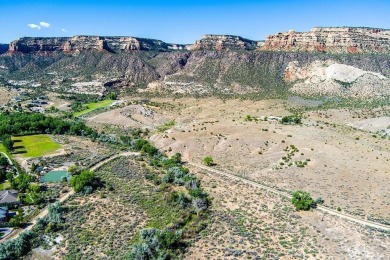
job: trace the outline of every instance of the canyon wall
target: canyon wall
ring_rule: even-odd
[[[390,30],[385,29],[358,27],[315,27],[309,32],[296,32],[292,30],[286,32],[268,36],[263,46],[258,50],[275,51],[313,52],[342,53],[390,53]]]
[[[41,52],[50,52],[57,51],[70,52],[90,50],[115,52],[128,51],[139,51],[143,50],[148,51],[161,51],[180,50],[185,48],[185,45],[172,44],[168,44],[158,40],[129,37],[113,37],[91,36],[75,36],[71,37],[52,37],[48,38],[32,37],[24,37],[11,42],[9,46],[9,52],[20,52],[24,53]]]
[[[226,50],[254,50],[257,46],[257,42],[243,38],[239,36],[225,35],[204,35],[201,39],[196,41],[194,45],[189,49],[194,50],[219,50],[217,51]]]
[[[90,50],[116,52],[137,51],[158,51],[162,52],[182,50],[201,51],[207,50],[224,51],[235,50],[256,51],[314,52],[335,53],[390,53],[390,30],[385,29],[358,27],[316,27],[308,32],[298,32],[291,30],[286,32],[268,36],[265,41],[255,41],[232,35],[214,35],[208,34],[204,36],[191,45],[179,44],[170,44],[159,40],[139,38],[126,36],[121,37],[91,36],[55,37],[50,38],[30,37],[21,38],[10,43],[9,48],[9,53],[20,52],[24,53],[39,52],[51,52],[55,51],[74,52]]]

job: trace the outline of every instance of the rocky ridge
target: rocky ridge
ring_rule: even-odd
[[[257,46],[257,42],[243,38],[239,36],[225,35],[212,35],[208,34],[203,36],[202,39],[196,41],[194,45],[189,49],[194,50],[219,50],[217,51],[226,50],[254,50]]]
[[[293,30],[286,32],[268,36],[265,41],[255,41],[232,35],[214,35],[210,34],[204,35],[201,39],[196,41],[193,45],[177,44],[171,44],[158,40],[148,39],[126,36],[109,37],[107,36],[84,36],[62,37],[43,38],[37,37],[25,37],[11,42],[8,50],[10,53],[19,52],[25,53],[38,52],[50,52],[54,51],[75,52],[90,50],[116,52],[137,51],[158,51],[163,52],[180,50],[201,51],[207,50],[224,51],[241,50],[252,51],[256,50],[263,51],[311,52],[338,53],[390,53],[390,30],[386,29],[359,27],[316,27],[308,32],[297,32]]]
[[[340,53],[390,53],[390,30],[386,29],[359,27],[315,27],[309,32],[297,32],[293,30],[286,32],[268,36],[263,46],[259,48],[260,50],[273,51],[315,52]]]
[[[25,53],[42,52],[51,52],[55,51],[70,52],[78,52],[88,50],[116,52],[129,51],[160,51],[181,50],[185,48],[185,45],[173,44],[168,44],[159,40],[130,37],[114,37],[92,36],[75,36],[71,37],[49,37],[45,38],[37,37],[24,37],[11,42],[8,50],[10,53],[19,52]]]

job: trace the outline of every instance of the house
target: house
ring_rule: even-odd
[[[7,222],[8,220],[8,208],[6,207],[0,207],[0,224],[3,223]]]
[[[0,207],[16,205],[20,204],[19,203],[18,196],[18,192],[15,190],[1,190],[0,193]]]

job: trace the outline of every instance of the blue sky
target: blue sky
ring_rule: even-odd
[[[238,35],[255,40],[265,39],[267,35],[292,29],[299,31],[306,31],[315,26],[361,26],[385,28],[390,28],[390,1],[386,0],[354,1],[350,0],[326,1],[320,0],[302,1],[286,0],[273,1],[257,0],[224,0],[190,0],[173,1],[141,0],[103,0],[42,0],[38,1],[30,0],[0,0],[0,42],[5,43],[24,36],[41,36],[110,35],[114,36],[121,35],[153,38],[173,43],[192,43],[204,34],[227,34]]]

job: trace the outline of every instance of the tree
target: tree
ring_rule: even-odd
[[[32,178],[32,176],[28,174],[24,173],[19,173],[19,174],[15,179],[14,177],[14,182],[10,181],[12,180],[9,180],[11,184],[12,188],[15,188],[21,192],[25,192],[27,188],[28,188]]]
[[[292,196],[292,203],[298,211],[299,210],[309,210],[312,206],[314,202],[314,201],[311,196],[310,193],[300,190],[296,191],[295,191]]]
[[[12,152],[13,150],[14,141],[10,138],[12,137],[8,135],[6,135],[2,137],[2,143],[4,147],[5,147],[8,152]]]
[[[9,165],[9,163],[7,159],[7,158],[4,157],[0,155],[0,170],[1,168],[0,175],[0,182],[4,180],[6,177],[6,170]]]
[[[117,98],[117,94],[115,92],[111,92],[106,96],[111,100],[116,100]]]
[[[11,218],[10,223],[13,227],[21,227],[23,224],[24,217],[24,213],[22,209],[20,208],[18,211],[18,212],[15,216]]]
[[[9,163],[7,158],[0,155],[0,166],[5,167],[6,167],[10,164]]]
[[[78,175],[82,172],[82,168],[78,166],[75,165],[73,166],[68,167],[68,172],[69,172],[73,175]]]
[[[214,165],[213,158],[211,156],[207,156],[203,159],[203,163],[207,166],[211,166]]]
[[[78,192],[82,191],[85,186],[93,186],[93,182],[95,178],[95,176],[94,172],[87,170],[83,170],[79,175],[73,176],[70,182],[71,186],[73,187],[76,192]]]
[[[16,186],[14,175],[12,171],[8,171],[6,174],[6,178],[9,182],[12,188],[15,188]]]

